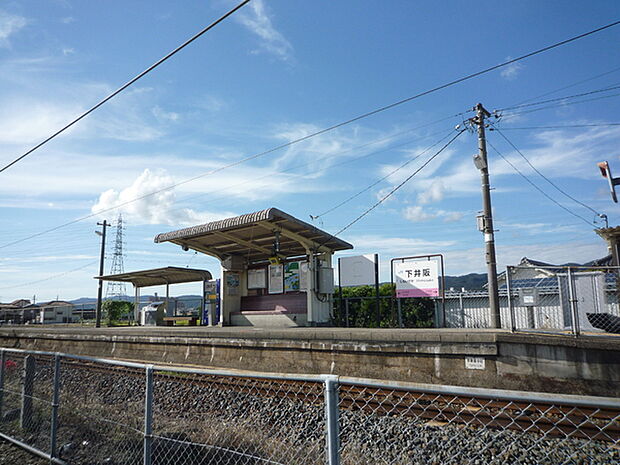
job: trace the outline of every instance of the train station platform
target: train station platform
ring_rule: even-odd
[[[590,336],[575,337],[561,334],[534,334],[484,329],[412,329],[296,328],[274,329],[251,327],[126,327],[101,328],[66,326],[0,326],[0,347],[50,351],[117,359],[272,372],[329,374],[410,382],[616,397],[620,396],[620,337]]]

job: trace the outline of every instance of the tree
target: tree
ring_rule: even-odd
[[[102,310],[106,317],[107,324],[111,325],[122,320],[127,318],[133,309],[133,304],[128,301],[108,300],[103,302],[102,306]]]

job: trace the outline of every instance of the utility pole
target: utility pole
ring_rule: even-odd
[[[478,103],[475,108],[477,116],[469,120],[477,126],[479,152],[474,157],[474,163],[481,173],[481,182],[483,206],[483,210],[482,215],[479,219],[479,230],[484,233],[485,249],[485,255],[487,267],[490,316],[491,327],[496,328],[501,328],[501,322],[499,304],[496,258],[490,189],[489,173],[488,166],[486,141],[485,134],[485,117],[491,117],[490,113],[484,108],[482,104]]]
[[[111,225],[104,219],[103,223],[98,223],[96,224],[102,226],[102,232],[96,231],[97,234],[101,236],[101,250],[100,259],[99,276],[103,276],[104,270],[105,243],[106,237],[106,228]],[[102,279],[99,279],[98,290],[97,304],[96,311],[96,328],[100,328],[101,324],[102,293],[103,283]]]

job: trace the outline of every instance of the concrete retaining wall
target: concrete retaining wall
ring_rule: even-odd
[[[289,373],[329,373],[347,376],[427,383],[618,397],[620,393],[620,338],[574,338],[566,336],[520,335],[494,330],[365,330],[338,328],[261,329],[255,328],[80,328],[0,328],[0,346],[70,353],[108,358]]]

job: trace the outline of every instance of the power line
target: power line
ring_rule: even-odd
[[[515,109],[528,107],[540,105],[553,102],[561,101],[572,98],[576,98],[594,94],[603,92],[607,92],[613,90],[620,89],[620,86],[612,86],[578,94],[550,99],[537,102],[522,104],[501,108],[493,111],[498,112]]]
[[[343,201],[316,216],[311,215],[311,219],[315,220],[339,208],[380,183],[405,167],[429,151],[434,147],[449,137],[452,132],[451,130],[447,135],[424,150],[406,161],[395,169],[355,194],[349,197]]]
[[[600,213],[593,208],[581,201],[580,201],[569,194],[541,172],[537,169],[521,151],[505,136],[501,130],[495,127],[495,131],[499,133],[502,138],[519,154],[533,170],[553,187],[558,191],[571,200],[580,205],[588,209],[598,216],[602,217],[601,213]]]
[[[71,127],[85,117],[100,107],[167,60],[191,43],[216,26],[225,19],[247,4],[251,0],[245,0],[215,21],[206,27],[169,53],[116,90],[92,107],[66,125],[44,140],[11,162],[0,169],[0,173],[4,171],[10,167],[23,159]]]
[[[328,127],[314,132],[272,148],[210,171],[198,175],[127,201],[110,208],[91,214],[45,231],[40,232],[19,240],[0,246],[1,249],[32,238],[57,230],[61,228],[121,207],[179,186],[255,159],[320,135],[380,113],[438,91],[496,70],[509,65],[586,37],[618,25],[620,21],[616,21],[603,26],[528,53],[518,57],[465,76],[390,104],[365,113]],[[212,27],[229,15],[250,1],[246,0],[214,23]],[[20,159],[38,148],[41,144],[23,155]],[[83,114],[76,122],[87,114]],[[0,172],[9,167],[5,166]],[[56,136],[52,135],[50,139]],[[196,36],[190,40],[194,40]]]
[[[503,116],[512,116],[526,114],[544,110],[549,109],[568,106],[578,104],[601,100],[620,96],[620,92],[616,94],[613,94],[604,96],[576,101],[569,102],[558,104],[550,105],[543,107],[526,110],[509,112]]]
[[[620,126],[620,123],[597,123],[595,124],[581,124],[559,125],[540,126],[520,127],[506,127],[502,128],[503,131],[512,130],[526,130],[549,129],[557,129],[576,128],[599,127],[603,127]],[[494,128],[488,128],[492,131],[497,130]]]
[[[0,289],[10,289],[14,288],[27,286],[40,283],[70,274],[71,273],[75,272],[96,264],[98,261],[94,261],[87,264],[77,268],[67,271],[53,275],[47,277],[39,280],[29,282],[11,286],[1,287]]]
[[[337,236],[349,228],[360,220],[390,197],[410,180],[440,154],[460,136],[467,129],[462,129],[453,137],[438,151],[421,166],[404,180],[364,212],[344,227],[334,234],[329,238]]]
[[[549,195],[537,185],[532,181],[522,172],[507,158],[496,148],[487,139],[487,144],[508,164],[522,177],[531,185],[548,199],[561,208],[570,214],[580,219],[590,226],[592,226],[593,223],[589,221],[582,216],[574,212],[561,204]]]
[[[95,217],[107,212],[115,210],[133,202],[170,189],[170,186],[160,190],[149,193],[142,196],[114,206],[76,219],[68,222],[14,241],[0,246],[0,249],[8,247],[43,235],[48,233],[55,232],[63,228],[77,223],[87,219]],[[338,153],[345,153],[357,149],[364,148],[370,145],[392,139],[396,136],[432,125],[445,120],[465,114],[465,112],[461,112],[420,126],[396,133],[388,137],[379,139]],[[380,150],[355,158],[355,160],[361,159],[396,148],[407,145],[420,139],[416,138],[383,150]],[[276,174],[286,173],[298,168],[310,165],[312,162],[306,164],[294,166],[288,169],[270,173],[253,180],[260,179],[269,178]],[[314,159],[313,162],[331,157],[334,155],[331,153],[323,157]],[[206,194],[197,194],[199,195],[185,197],[179,200],[185,200],[202,196]],[[248,183],[244,181],[228,187],[230,188],[237,187]],[[349,160],[335,164],[331,166],[338,166],[349,162]],[[225,165],[218,170],[226,169]],[[37,247],[29,250],[39,250]],[[208,173],[203,175],[205,176],[212,173]],[[438,134],[434,132],[432,135]],[[182,183],[178,183],[175,187]],[[169,209],[168,212],[174,209]]]
[[[520,102],[518,105],[522,104],[544,97],[548,96],[566,89],[571,88],[583,83],[591,81],[610,74],[620,71],[620,66],[611,70],[605,72],[573,83],[539,95],[532,97]]]

